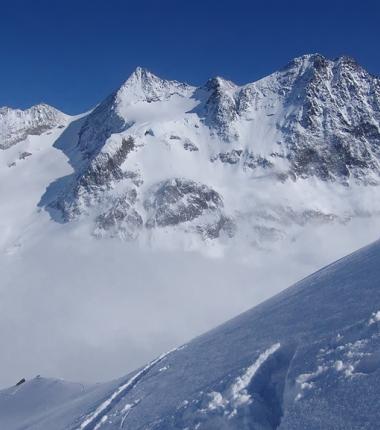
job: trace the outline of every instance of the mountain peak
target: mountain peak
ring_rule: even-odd
[[[133,81],[131,82],[140,81],[148,81],[160,79],[160,78],[155,75],[146,68],[139,66],[138,65],[127,80],[126,82]]]
[[[166,81],[151,73],[148,69],[138,66],[131,74],[121,87],[119,91],[128,91],[137,92],[141,93],[152,92],[155,88],[162,87]]]
[[[350,56],[346,55],[343,55],[333,60],[336,64],[341,67],[344,67],[355,70],[364,70],[360,64],[358,63],[356,59]]]
[[[313,61],[317,60],[326,59],[322,54],[318,53],[311,53],[309,54],[305,54],[294,58],[295,61],[303,62],[308,61]]]
[[[207,90],[214,90],[218,89],[229,90],[233,89],[232,90],[237,88],[237,85],[231,81],[228,80],[220,76],[217,76],[210,79],[206,82],[205,86]]]
[[[340,66],[348,66],[354,68],[362,68],[358,62],[353,57],[346,55],[342,55],[331,60],[322,55],[318,53],[311,54],[306,54],[295,58],[284,68],[286,69],[296,67],[302,70],[315,69],[320,69],[327,66],[328,64],[332,65],[334,64]]]
[[[313,69],[319,69],[327,65],[329,61],[326,57],[318,53],[314,53],[312,54],[307,54],[297,57],[296,57],[287,64],[284,69],[291,69],[295,68],[303,71]]]
[[[44,102],[42,102],[30,107],[36,109],[52,110],[57,111],[58,109]]]
[[[151,102],[169,98],[171,95],[176,94],[185,95],[193,88],[186,84],[174,81],[163,79],[157,76],[145,68],[138,66],[121,87],[117,93],[119,100],[132,101],[144,101]]]

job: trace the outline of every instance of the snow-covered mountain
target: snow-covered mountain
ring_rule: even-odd
[[[380,177],[380,80],[370,75],[351,58],[343,57],[333,61],[316,54],[296,58],[282,70],[251,84],[240,86],[219,77],[211,79],[202,87],[197,88],[174,81],[164,80],[139,67],[119,89],[84,117],[71,119],[47,105],[39,105],[25,111],[2,109],[0,118],[1,140],[0,147],[6,149],[19,142],[52,129],[63,127],[61,136],[53,145],[68,157],[73,174],[57,180],[41,198],[39,205],[49,212],[53,219],[60,222],[84,219],[92,224],[92,232],[97,236],[117,236],[128,240],[140,237],[158,242],[163,235],[181,236],[183,232],[189,233],[194,241],[220,238],[223,243],[234,236],[262,247],[310,223],[344,223],[355,217],[368,215],[368,208],[362,200],[377,191]],[[377,213],[379,207],[373,207],[370,212]],[[17,160],[7,162],[12,167]],[[19,157],[27,157],[25,150]]]
[[[270,202],[261,202],[252,188],[261,187],[262,182],[269,185],[271,195],[278,184],[300,181],[305,188],[311,183],[322,182],[327,195],[332,183],[339,184],[340,192],[347,194],[342,187],[351,185],[377,185],[379,181],[379,153],[380,85],[378,79],[369,75],[354,60],[344,57],[331,62],[319,55],[308,55],[296,59],[281,71],[257,82],[240,87],[221,78],[213,78],[200,88],[161,79],[139,67],[119,90],[99,106],[89,115],[80,131],[76,150],[80,157],[71,181],[63,192],[46,206],[58,210],[65,221],[88,214],[94,219],[94,234],[136,238],[142,230],[170,230],[174,227],[199,234],[204,238],[231,237],[240,229],[254,242],[277,239],[285,233],[284,223],[301,224],[311,222],[345,221],[364,209],[347,207],[342,211],[307,201],[307,196],[296,197],[297,203],[277,202],[277,196],[271,199],[275,207],[268,213]],[[215,196],[213,204],[209,205],[209,192]]]
[[[372,241],[380,232],[379,141],[380,101],[379,81],[351,59],[344,57],[332,61],[316,54],[296,58],[284,68],[256,82],[240,86],[217,76],[199,87],[163,79],[139,67],[122,86],[91,111],[72,117],[44,104],[23,111],[6,108],[0,109],[0,218],[0,337],[8,346],[6,354],[0,354],[0,369],[13,369],[0,374],[0,385],[11,383],[20,372],[27,376],[37,373],[105,380],[137,367],[164,349],[178,345],[252,306],[316,269]],[[92,366],[73,365],[84,361]]]
[[[205,429],[319,430],[332,429],[372,430],[378,428],[380,417],[380,287],[380,242],[376,242],[306,278],[264,303],[181,347],[161,355],[137,371],[108,383],[87,385],[37,377],[20,385],[0,391],[0,427],[9,430],[82,429],[132,429],[136,430]]]

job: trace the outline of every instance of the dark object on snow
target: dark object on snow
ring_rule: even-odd
[[[18,382],[17,382],[16,386],[20,386],[22,384],[26,382],[26,380],[27,379],[23,378]]]
[[[152,129],[151,128],[145,131],[145,136],[150,135],[150,136],[154,136],[154,133]]]
[[[19,158],[21,160],[23,160],[28,157],[32,155],[32,153],[24,151],[25,152],[20,153]]]

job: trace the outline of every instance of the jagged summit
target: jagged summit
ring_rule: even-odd
[[[188,85],[174,80],[170,80],[162,79],[143,67],[137,67],[134,71],[117,92],[117,98],[119,102],[123,101],[127,103],[141,101],[152,102],[166,99],[175,94],[183,96],[188,95],[192,88]]]
[[[344,67],[354,70],[360,70],[365,73],[368,74],[362,66],[358,62],[355,58],[347,55],[342,55],[333,59],[330,59],[318,53],[312,54],[306,54],[295,58],[287,64],[283,70],[289,70],[287,69],[297,68],[299,71],[299,73],[304,73],[309,70],[318,71],[329,69],[327,68],[334,69]]]
[[[304,54],[294,58],[291,62],[298,63],[312,63],[315,61],[323,61],[328,59],[320,53],[310,53],[308,54]]]
[[[160,79],[159,77],[154,74],[149,70],[145,67],[137,66],[136,68],[131,74],[127,81],[147,81],[151,80]]]
[[[333,60],[334,62],[338,62],[344,64],[350,64],[359,65],[358,61],[353,57],[348,55],[341,55]]]
[[[146,85],[153,85],[158,82],[162,81],[163,80],[151,72],[147,69],[143,67],[138,66],[131,74],[121,87],[122,88],[127,86]]]
[[[280,71],[284,71],[295,68],[300,68],[304,70],[309,67],[314,67],[314,66],[322,63],[322,64],[328,61],[327,58],[322,55],[318,53],[314,53],[310,54],[305,54],[294,58],[285,65]]]
[[[237,85],[231,81],[224,78],[220,76],[216,76],[216,77],[211,78],[206,82],[205,87],[208,90],[222,89],[227,90],[234,90],[238,88],[238,85]]]

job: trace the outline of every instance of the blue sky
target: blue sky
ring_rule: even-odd
[[[307,53],[318,52],[332,58],[344,54],[353,56],[370,72],[380,75],[380,2],[376,0],[355,1],[327,0],[314,1],[286,0],[249,1],[245,0],[148,0],[144,1],[114,0],[0,0],[0,105],[24,108],[42,101],[51,104],[68,113],[79,113],[92,107],[120,85],[138,65],[146,67],[161,77],[180,80],[195,84],[203,84],[209,77],[220,75],[239,83],[253,81],[283,66],[293,57]]]

